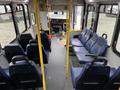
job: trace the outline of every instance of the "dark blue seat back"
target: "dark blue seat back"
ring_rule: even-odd
[[[100,37],[99,37],[96,42],[92,47],[90,50],[90,53],[102,56],[104,55],[106,51],[108,46],[107,43],[107,42],[104,38]]]
[[[8,68],[6,69],[2,69],[0,66],[0,90],[13,90],[14,84],[12,82],[10,76],[6,73],[9,73],[9,69]]]
[[[39,56],[39,52],[38,45],[37,43],[32,43],[27,45],[27,50],[26,48],[27,55],[29,59],[34,61],[35,63],[40,64]],[[48,62],[48,54],[47,56],[48,52],[47,54],[44,48],[45,47],[42,47],[43,55],[43,60],[44,64],[47,64]]]
[[[14,57],[12,56],[21,55],[25,55],[24,51],[20,45],[18,44],[8,44],[10,45],[6,45],[4,48],[5,52],[5,55],[9,63],[10,63],[12,58]]]
[[[76,90],[88,90],[86,89],[93,90],[100,90],[98,89],[102,90],[100,88],[104,86],[104,85],[108,80],[109,79],[110,67],[101,65],[91,65],[93,66],[89,65],[85,65],[84,69],[83,69],[82,73],[77,79],[77,81]]]
[[[16,87],[14,88],[22,89],[29,88],[33,88],[42,87],[42,77],[41,73],[38,68],[36,64],[32,61],[30,61],[24,62],[26,61],[19,63],[19,61],[16,62],[16,63],[9,66],[9,70],[11,79],[15,82]]]
[[[44,47],[44,49],[51,52],[51,40],[50,40],[45,32],[41,32],[41,42]],[[37,37],[36,35],[36,39],[37,41]]]
[[[22,34],[21,34],[19,38],[19,42],[23,49],[26,50],[26,47],[28,43],[29,45],[29,41],[32,39],[33,39],[30,33],[24,33]]]
[[[92,35],[92,31],[88,29],[87,30],[85,35],[81,37],[80,41],[81,41],[84,46],[86,42],[90,39]]]
[[[87,28],[86,28],[80,33],[78,38],[79,38],[80,41],[81,39],[86,33],[87,32]]]
[[[89,52],[91,48],[94,44],[95,44],[98,38],[98,35],[95,33],[93,33],[92,37],[89,39],[85,45],[86,48]]]
[[[119,67],[110,78],[109,80],[104,87],[104,89],[102,90],[117,90],[120,86],[120,67]]]

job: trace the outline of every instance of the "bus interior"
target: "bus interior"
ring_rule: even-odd
[[[120,90],[120,28],[120,0],[0,0],[0,90]]]

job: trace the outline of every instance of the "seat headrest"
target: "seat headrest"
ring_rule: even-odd
[[[31,40],[30,39],[29,44],[34,43],[38,43],[37,40]]]
[[[9,44],[4,47],[6,58],[7,58],[9,62],[11,62],[11,58],[12,60],[13,56],[20,55],[25,55],[23,48],[18,44]]]
[[[23,60],[27,62],[28,62],[29,59],[27,59],[29,58],[23,55],[16,55],[18,56],[14,56],[12,59],[13,64],[14,64],[18,61],[23,61]]]
[[[107,46],[107,42],[104,38],[100,37],[99,37],[96,42],[90,50],[90,53],[99,55],[103,55],[101,56],[105,55],[105,53],[107,49],[108,45]]]

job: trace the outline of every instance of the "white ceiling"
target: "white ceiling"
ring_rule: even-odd
[[[87,2],[104,2],[102,3],[107,2],[113,3],[112,2],[114,3],[117,2],[120,2],[120,0],[84,0]]]
[[[30,0],[0,0],[0,2],[28,2]]]

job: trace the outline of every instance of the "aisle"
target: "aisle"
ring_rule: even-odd
[[[52,41],[52,51],[49,58],[49,63],[47,67],[47,74],[46,78],[47,76],[47,82],[46,80],[47,86],[47,90],[73,90],[71,82],[71,78],[70,76],[68,80],[66,80],[65,75],[65,53],[66,55],[65,51],[65,47],[61,44],[60,43],[59,39],[57,38],[53,38]]]

